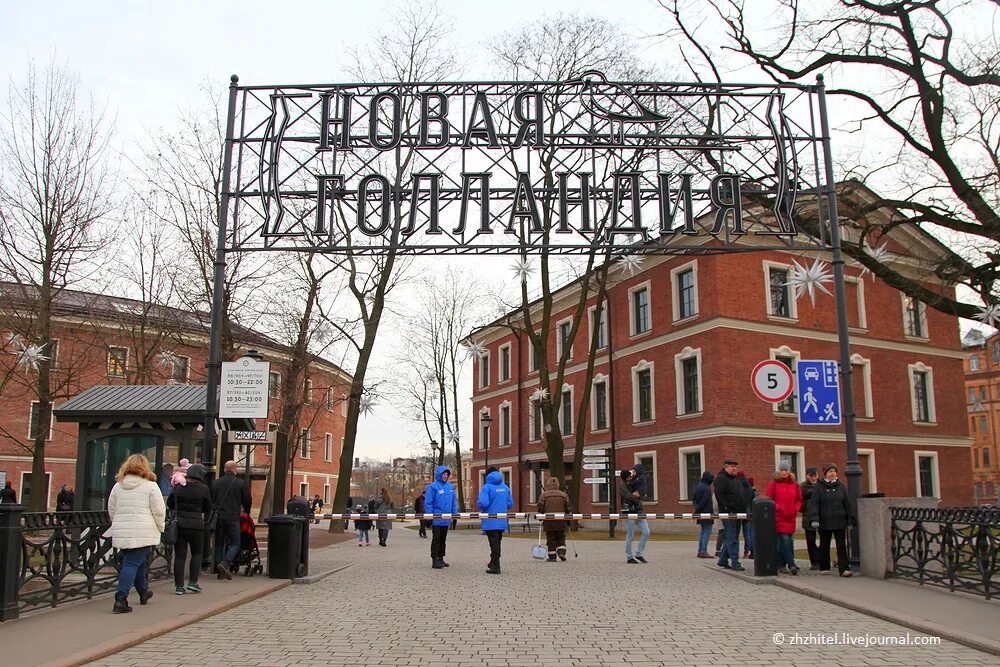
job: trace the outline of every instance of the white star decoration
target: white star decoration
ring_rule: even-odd
[[[973,316],[976,319],[985,324],[994,328],[1000,328],[1000,304],[993,304],[981,309],[981,312]]]
[[[785,285],[794,287],[796,299],[808,293],[812,304],[815,305],[815,290],[819,289],[828,295],[832,293],[823,285],[832,281],[831,275],[826,269],[826,264],[817,258],[810,267],[805,268],[793,259],[794,267],[791,272],[789,280]]]
[[[376,404],[370,395],[363,395],[359,400],[359,413],[366,416],[372,414]]]
[[[622,274],[626,274],[630,277],[634,276],[641,268],[644,258],[640,256],[632,255],[627,255],[620,258],[620,264],[619,268]]]
[[[38,345],[30,345],[24,347],[18,355],[18,365],[24,367],[27,372],[29,368],[37,372],[41,362],[50,359],[42,353],[42,347]]]
[[[534,402],[540,402],[545,400],[549,397],[549,393],[547,389],[539,387],[530,395],[530,400]]]
[[[332,338],[332,331],[330,325],[325,322],[322,322],[316,326],[314,332],[314,337],[317,342],[321,344],[324,344]]]
[[[486,352],[486,347],[481,342],[473,341],[466,346],[466,354],[468,358],[475,358],[480,356]]]
[[[20,334],[14,333],[10,333],[7,339],[7,343],[10,345],[23,346],[23,338]]]
[[[889,264],[889,253],[885,243],[873,248],[866,242],[862,245],[863,252],[877,262],[884,265]],[[861,271],[861,277],[870,272],[873,282],[876,276],[867,266],[862,266]]]
[[[510,268],[521,281],[525,282],[529,277],[533,275],[536,270],[535,268],[527,258],[523,258],[511,265]]]
[[[157,354],[157,362],[162,367],[172,366],[178,362],[179,358],[172,350],[163,350]]]
[[[458,442],[459,438],[459,434],[451,431],[448,431],[446,434],[445,439],[448,444],[454,444]]]

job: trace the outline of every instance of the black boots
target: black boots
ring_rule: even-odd
[[[556,554],[553,553],[548,555],[547,560],[550,562],[556,562]]]
[[[566,555],[566,548],[564,547],[558,547],[557,550],[558,557],[561,561],[565,561],[567,560]]]
[[[441,569],[446,567],[443,560],[444,559],[436,558],[432,560],[432,569]]]
[[[126,597],[116,593],[114,605],[112,613],[117,614],[128,613],[132,611],[131,607],[129,605]]]
[[[500,565],[499,567],[499,562],[490,561],[487,567],[486,572],[490,574],[497,574],[497,575],[501,574]]]
[[[140,592],[139,595],[140,605],[146,605],[149,599],[153,598],[153,592],[150,588],[145,592]]]

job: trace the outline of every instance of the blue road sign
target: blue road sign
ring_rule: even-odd
[[[804,425],[841,425],[841,410],[838,365],[836,361],[826,360],[799,360],[796,366],[798,397],[798,423]]]

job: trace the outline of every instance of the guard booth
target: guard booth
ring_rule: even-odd
[[[91,387],[52,411],[59,422],[77,422],[79,426],[77,454],[75,510],[105,510],[120,465],[130,454],[141,453],[148,458],[162,488],[167,490],[169,480],[163,473],[163,466],[168,463],[176,466],[182,457],[194,462],[202,462],[201,450],[206,394],[205,385],[115,385]],[[253,419],[224,419],[218,430],[254,431]],[[216,465],[232,456],[233,446],[221,443],[216,448],[218,459]]]

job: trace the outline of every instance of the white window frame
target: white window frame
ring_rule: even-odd
[[[650,504],[656,504],[659,500],[658,487],[657,462],[657,451],[649,451],[633,452],[633,466],[638,463],[639,463],[641,458],[651,457],[653,461],[652,470],[653,489],[652,500],[647,502]]]
[[[306,405],[311,405],[313,401],[314,386],[312,378],[305,378],[303,386],[303,403]]]
[[[939,459],[937,451],[914,451],[915,493],[915,497],[927,497],[921,495],[920,480],[920,458],[925,457],[930,457],[933,461],[933,465],[932,469],[933,475],[933,496],[930,497],[941,499],[940,488]]]
[[[234,453],[237,461],[244,460],[244,465],[248,465],[252,467],[254,464],[256,445],[252,443],[243,443],[235,446]]]
[[[629,337],[634,338],[649,335],[653,330],[653,308],[651,282],[647,280],[628,289],[629,319]],[[642,332],[637,332],[635,327],[636,323],[636,318],[634,294],[644,289],[647,293],[648,329]]]
[[[55,372],[59,370],[59,354],[60,340],[56,338],[50,340],[50,345],[47,353],[50,358],[49,363],[50,372]],[[52,354],[52,348],[55,347],[55,354]]]
[[[498,348],[498,384],[502,384],[510,381],[512,376],[512,347],[510,343],[505,343]],[[507,372],[505,377],[504,375],[503,362],[504,352],[506,352],[507,358]]]
[[[534,346],[531,341],[530,337],[526,337],[526,346],[528,350],[528,375],[538,373],[538,362]],[[539,332],[535,332],[535,336],[539,336]]]
[[[544,491],[545,477],[545,470],[537,470],[533,468],[529,470],[529,503],[537,503],[538,499],[535,493],[536,486],[540,486]],[[540,479],[540,483],[536,485],[536,477]]]
[[[498,417],[498,448],[507,447],[511,446],[512,442],[512,404],[508,399],[499,404]]]
[[[632,396],[632,421],[634,425],[645,424],[651,424],[656,422],[656,400],[655,389],[656,385],[655,376],[655,363],[643,359],[630,369]],[[638,373],[646,370],[650,371],[650,419],[646,421],[640,421],[640,415]]]
[[[577,426],[575,422],[575,387],[571,384],[565,383],[562,388],[559,398],[559,407],[558,416],[560,431],[563,438],[573,435]],[[569,429],[565,429],[566,421],[563,414],[564,404],[564,394],[569,393],[570,400]]]
[[[281,394],[281,383],[282,377],[280,371],[270,371],[268,375],[268,380],[269,384],[268,389],[268,394],[269,398],[279,398]],[[274,384],[274,395],[271,395],[271,377],[277,378]]]
[[[176,355],[178,359],[185,359],[186,361],[185,370],[183,378],[177,379],[174,375],[177,363],[171,362],[171,375],[170,380],[172,383],[183,384],[187,384],[190,379],[190,371],[191,357],[186,355]]]
[[[978,372],[980,369],[980,365],[978,355],[974,354],[969,356],[969,372]]]
[[[916,425],[936,425],[936,407],[934,397],[934,391],[933,368],[925,365],[922,361],[907,366],[910,397],[912,423]],[[921,372],[926,373],[927,381],[927,389],[928,421],[918,421],[916,397],[914,389],[915,372]]]
[[[54,428],[54,413],[55,405],[50,403],[50,421],[47,435],[45,439],[47,441],[51,441],[53,436]],[[33,401],[30,402],[29,411],[29,417],[27,425],[27,439],[32,440],[33,438],[30,430],[31,424],[31,415],[34,410],[34,405],[40,405],[40,401]]]
[[[130,350],[127,346],[108,346],[107,357],[107,376],[110,378],[127,378],[128,366]],[[112,350],[124,350],[125,353],[122,368],[121,374],[112,374]]]
[[[797,302],[795,291],[791,286],[787,286],[789,302],[789,315],[785,316],[774,314],[771,309],[772,301],[771,295],[770,272],[771,268],[781,269],[787,272],[790,279],[792,269],[791,265],[769,260],[762,260],[764,284],[765,286],[765,305],[766,313],[768,318],[784,322],[798,321]]]
[[[556,356],[557,362],[562,359],[563,351],[563,344],[562,327],[567,324],[571,333],[572,332],[573,318],[569,317],[556,322],[556,327],[555,331],[556,335]],[[573,344],[571,340],[567,360],[572,360],[573,356]]]
[[[867,331],[868,329],[864,291],[864,280],[857,277],[845,277],[845,284],[849,283],[855,285],[856,289],[856,297],[858,312],[857,311],[858,321],[857,325],[849,328],[856,331]]]
[[[328,480],[324,483],[323,490],[323,494],[322,498],[323,498],[324,505],[328,505],[330,502],[330,491],[331,487]]]
[[[678,453],[678,494],[680,502],[692,502],[692,498],[686,496],[687,489],[686,488],[686,466],[685,455],[692,453],[699,453],[701,462],[702,473],[706,469],[704,445],[695,445],[693,446],[679,447],[677,451]]]
[[[609,430],[610,426],[610,413],[607,404],[605,407],[605,411],[608,424],[604,427],[599,429],[597,423],[597,395],[596,386],[599,384],[605,384],[605,393],[606,403],[610,403],[608,393],[608,376],[597,372],[593,379],[591,393],[591,404],[590,408],[591,420],[591,432],[605,432]]]
[[[348,416],[349,402],[347,394],[342,393],[340,394],[341,406],[341,411],[342,417],[346,418]]]
[[[875,450],[872,448],[858,448],[857,453],[859,457],[865,455],[869,457],[868,459],[869,467],[867,478],[868,489],[867,493],[873,493],[877,492],[877,478],[875,456]]]
[[[805,447],[801,446],[779,445],[774,445],[773,449],[774,457],[774,470],[778,470],[782,453],[796,454],[798,462],[798,470],[791,471],[795,474],[796,479],[800,482],[804,480],[804,470],[806,466],[805,461]]]
[[[703,369],[701,349],[697,348],[686,347],[674,356],[676,403],[677,418],[689,418],[702,415],[704,411],[703,393]],[[683,403],[684,390],[683,381],[683,361],[695,357],[698,371],[698,410],[691,413],[685,413]]]
[[[599,500],[599,490],[600,484],[595,484],[591,485],[591,500],[592,504],[602,506],[609,506],[611,494],[618,492],[615,487],[616,481],[616,470],[609,460],[608,468],[604,471],[611,484],[602,485],[608,488],[608,500],[604,501]],[[600,473],[602,471],[583,471],[586,472]],[[597,474],[592,476],[598,476]]]
[[[903,334],[906,339],[911,340],[924,342],[929,340],[928,323],[926,313],[926,304],[922,301],[915,299],[920,320],[921,331],[916,334],[911,334],[908,330],[907,297],[906,293],[900,292],[900,299],[902,318]]]
[[[25,482],[26,477],[30,478],[32,474],[31,470],[21,470],[20,487],[17,489],[19,501],[24,505],[23,491],[26,487]],[[47,493],[45,505],[46,512],[49,507],[50,507],[52,490],[52,477],[53,473],[50,471],[45,471]]]
[[[310,460],[312,452],[311,441],[311,429],[307,428],[300,429],[298,445],[299,457],[304,460]]]
[[[857,415],[856,418],[867,420],[874,420],[873,400],[871,380],[871,360],[864,357],[856,353],[851,355],[852,375],[855,371],[854,366],[860,366],[861,368],[863,383],[864,399],[863,403],[865,411],[865,415]]]
[[[302,497],[307,499],[310,498],[309,485],[308,481],[301,481],[299,491]]]
[[[529,442],[540,442],[544,433],[544,424],[537,424],[537,431],[538,435],[536,438],[536,405],[540,405],[541,401],[534,401],[529,398],[528,404],[529,408],[529,414],[528,418],[529,422]]]
[[[604,301],[602,308],[602,326],[600,327],[603,339],[604,345],[597,347],[598,351],[606,349],[608,342],[608,310],[607,301]],[[595,329],[594,322],[596,315],[597,307],[596,304],[588,308],[588,351],[593,342],[593,336]]]
[[[326,432],[324,436],[324,461],[328,462],[332,462],[333,458],[333,436],[331,432]]]
[[[488,350],[479,355],[478,360],[479,367],[477,368],[478,374],[479,388],[482,389],[488,388],[490,384],[490,368],[489,364],[490,354]]]
[[[670,280],[672,299],[672,320],[674,324],[685,321],[697,318],[700,313],[700,305],[698,283],[698,267],[697,260],[693,260],[671,270],[670,275]],[[680,314],[681,302],[681,297],[678,280],[680,274],[692,270],[693,289],[694,297],[694,312],[690,315],[681,318]]]
[[[332,412],[335,401],[333,387],[328,387],[325,393],[325,404],[327,412]]]
[[[484,451],[488,448],[492,427],[493,420],[489,408],[482,408],[479,413],[478,427],[479,441],[479,447],[480,451]],[[483,424],[482,417],[487,415],[491,417],[490,422]]]
[[[786,345],[776,348],[769,349],[769,359],[776,360],[780,357],[789,357],[793,359],[792,376],[792,396],[797,397],[797,376],[795,367],[801,359],[801,352],[793,350]],[[780,410],[780,403],[771,403],[772,414],[779,417],[786,417],[797,418],[798,410],[797,399],[792,402],[792,410],[788,412]]]

